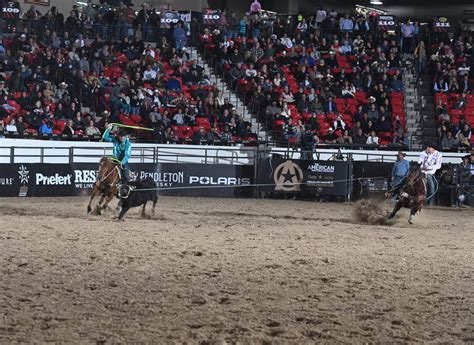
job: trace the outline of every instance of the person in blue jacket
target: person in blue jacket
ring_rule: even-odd
[[[183,27],[181,22],[178,22],[173,32],[173,37],[175,41],[176,52],[177,51],[179,52],[185,47],[186,43],[186,32],[184,28]]]
[[[397,154],[397,160],[394,164],[392,170],[391,176],[392,176],[391,190],[390,190],[388,195],[391,195],[395,201],[398,197],[399,191],[405,183],[405,179],[409,171],[410,167],[410,162],[404,158],[407,156],[404,152],[400,151]]]
[[[119,130],[116,136],[111,136],[110,132],[113,126],[114,125],[110,124],[109,125],[103,134],[102,139],[104,141],[113,143],[113,154],[114,158],[121,162],[122,174],[122,183],[126,183],[129,181],[130,175],[128,167],[128,162],[130,158],[131,154],[132,146],[129,138],[127,133],[123,128]]]

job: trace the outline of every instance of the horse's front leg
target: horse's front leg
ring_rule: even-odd
[[[87,213],[90,214],[92,210],[92,206],[91,208],[92,202],[93,200],[98,193],[99,192],[99,188],[95,185],[92,191],[89,202],[87,208]]]
[[[394,208],[390,214],[389,213],[388,219],[393,219],[397,212],[401,209],[402,205],[400,200],[398,201],[397,201],[394,207]]]
[[[114,198],[115,194],[113,193],[109,193],[106,198],[105,203],[102,205],[101,210],[104,210],[108,208],[110,206],[108,206],[112,199]]]
[[[419,210],[418,206],[415,206],[411,209],[409,218],[408,220],[409,224],[414,224],[414,217]]]

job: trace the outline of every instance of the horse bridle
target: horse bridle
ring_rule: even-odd
[[[117,178],[110,184],[108,185],[113,186],[114,186],[118,185],[117,181],[120,181],[120,176],[121,174],[119,169],[118,166],[114,166],[105,176],[99,176],[99,181],[102,185],[103,182],[104,184],[106,180],[113,172],[115,169],[117,172]]]

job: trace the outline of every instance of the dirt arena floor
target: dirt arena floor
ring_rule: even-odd
[[[97,343],[222,344],[401,343],[474,343],[474,211],[436,208],[425,209],[412,226],[407,223],[407,211],[402,211],[393,225],[363,225],[351,218],[352,205],[284,200],[247,200],[180,198],[162,197],[154,219],[140,219],[137,209],[130,211],[127,220],[121,223],[110,220],[112,215],[87,218],[85,212],[86,198],[22,198],[0,199],[0,343]]]

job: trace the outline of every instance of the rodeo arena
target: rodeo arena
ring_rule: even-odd
[[[145,0],[27,0],[3,2],[0,23],[0,344],[341,344],[474,343],[474,10],[473,1],[408,0],[242,0]]]

